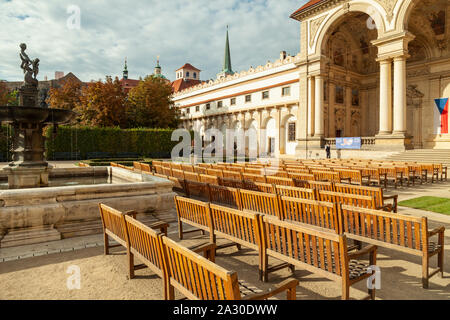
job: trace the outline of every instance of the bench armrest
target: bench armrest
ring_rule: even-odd
[[[374,253],[376,254],[377,248],[377,246],[375,245],[371,245],[359,250],[354,252],[348,253],[348,258],[351,259],[355,259],[367,254]]]
[[[392,204],[393,210],[396,214],[398,210],[398,195],[394,195],[392,196],[383,196],[383,203],[386,200],[393,200],[393,206]]]
[[[296,287],[297,287],[299,283],[298,279],[290,278],[276,285],[274,289],[270,289],[261,293],[253,294],[247,296],[242,299],[247,300],[263,300],[267,299],[284,291],[287,291],[287,300],[295,300],[296,296]]]
[[[159,222],[152,223],[152,224],[148,226],[153,229],[160,229],[161,233],[164,233],[165,236],[167,236],[167,230],[169,226],[169,223],[163,221],[159,221]]]
[[[131,211],[127,211],[122,214],[133,217],[135,220],[136,218],[137,212],[134,210],[129,210]]]
[[[215,243],[207,242],[208,243],[203,243],[196,245],[188,247],[188,249],[197,253],[203,253],[204,257],[208,259],[212,262],[215,262],[215,253],[217,246]]]
[[[441,234],[442,232],[442,235],[445,231],[445,227],[443,226],[440,227],[428,232],[428,237],[431,237],[437,234]]]

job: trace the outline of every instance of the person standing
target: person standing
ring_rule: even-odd
[[[326,147],[326,151],[327,159],[330,159],[331,157],[331,150],[330,145],[327,145]]]

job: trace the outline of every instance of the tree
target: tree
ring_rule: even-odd
[[[82,88],[80,100],[75,109],[80,115],[81,124],[93,126],[108,127],[118,126],[124,129],[127,125],[126,113],[126,94],[123,90],[121,85],[117,77],[114,81],[109,77],[107,77],[105,82],[99,81],[90,83],[86,86]]]
[[[18,101],[17,90],[9,91],[4,81],[0,81],[0,105],[18,105]]]
[[[48,94],[48,97],[46,101],[50,108],[55,108],[73,110],[76,106],[80,104],[81,91],[82,87],[82,83],[73,79],[70,79],[65,82],[63,86],[58,88],[51,88]]]
[[[171,99],[172,91],[172,87],[167,82],[160,78],[152,76],[147,76],[144,80],[139,82],[138,86],[130,90],[128,97],[128,112],[127,114],[129,127],[171,128],[177,127],[178,121],[178,114],[173,102]]]

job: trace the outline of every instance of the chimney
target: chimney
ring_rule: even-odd
[[[57,80],[64,77],[64,72],[62,71],[55,71],[55,80]]]
[[[286,59],[286,51],[281,51],[280,54],[280,60],[282,61]]]

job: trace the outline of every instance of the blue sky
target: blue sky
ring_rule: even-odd
[[[122,77],[124,57],[128,57],[129,77],[136,79],[152,73],[159,54],[164,76],[174,81],[175,70],[187,62],[202,70],[201,80],[213,79],[221,69],[223,63],[226,29],[229,24],[232,63],[234,71],[240,71],[276,60],[283,49],[293,56],[299,52],[300,23],[289,18],[290,14],[303,5],[305,0],[169,0],[135,0],[131,1],[109,0],[0,0],[0,79],[11,81],[22,80],[23,75],[20,69],[19,44],[23,42],[27,44],[30,58],[40,57],[40,73],[37,79],[42,80],[45,75],[52,80],[55,71],[73,72],[83,81],[102,79],[107,75]],[[80,28],[67,27],[75,25],[77,20],[74,14],[78,7],[80,12]]]

